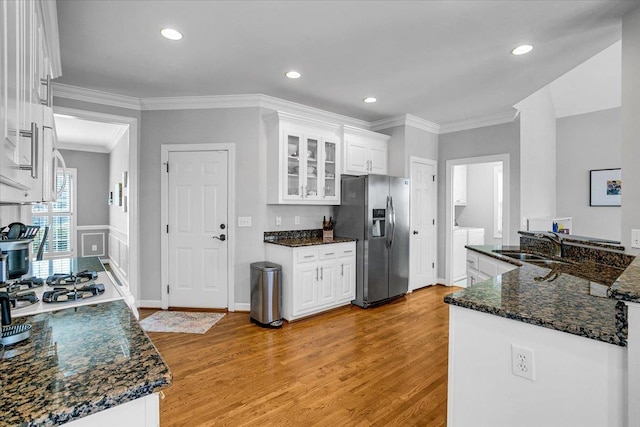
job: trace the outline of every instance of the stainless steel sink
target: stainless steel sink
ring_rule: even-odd
[[[495,250],[494,252],[498,253],[504,256],[523,261],[536,260],[545,260],[545,257],[529,253],[510,251]]]
[[[538,259],[536,260],[532,259],[530,260],[526,260],[526,262],[536,265],[538,265],[546,267],[555,267],[565,265],[570,265],[570,263],[562,261],[549,259]]]

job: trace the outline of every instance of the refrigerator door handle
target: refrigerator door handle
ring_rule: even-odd
[[[391,247],[392,231],[392,226],[391,203],[391,197],[387,195],[386,200],[386,214],[387,220],[385,226],[385,245],[388,250]]]
[[[389,195],[389,204],[391,211],[390,219],[391,229],[389,247],[393,246],[393,242],[395,235],[395,220],[396,222],[395,209],[393,203],[393,197]]]

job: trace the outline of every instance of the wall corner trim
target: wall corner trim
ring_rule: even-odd
[[[440,133],[440,126],[436,123],[408,114],[390,117],[369,123],[371,130],[376,131],[386,129],[397,126],[409,126],[426,131],[431,133],[438,134]]]
[[[513,122],[518,115],[518,111],[514,109],[509,111],[468,119],[440,124],[440,132],[441,134],[473,129],[483,127]]]

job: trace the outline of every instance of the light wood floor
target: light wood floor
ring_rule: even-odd
[[[231,426],[252,425],[307,426],[316,425],[349,426],[387,425],[444,426],[446,422],[448,332],[448,308],[442,297],[458,289],[439,285],[420,290],[387,305],[365,310],[351,305],[311,318],[288,324],[277,330],[263,329],[249,322],[249,313],[229,313],[206,334],[148,333],[173,373],[173,385],[164,391],[166,397],[161,403],[161,427],[180,426]],[[142,309],[141,319],[156,310]]]

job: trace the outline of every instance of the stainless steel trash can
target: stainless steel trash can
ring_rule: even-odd
[[[263,327],[274,328],[282,327],[281,306],[282,293],[281,284],[282,267],[278,264],[266,262],[251,263],[250,280],[251,304],[250,313],[251,321]]]

